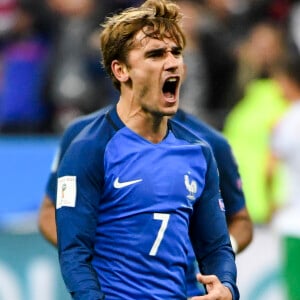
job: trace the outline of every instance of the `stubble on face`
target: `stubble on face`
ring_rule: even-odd
[[[128,82],[132,86],[133,97],[134,101],[140,105],[141,111],[148,113],[152,113],[154,117],[171,116],[175,114],[178,108],[178,100],[170,101],[166,97],[163,90],[163,86],[167,77],[172,76],[178,78],[177,86],[174,90],[174,98],[179,98],[179,89],[184,71],[184,67],[181,55],[176,54],[181,58],[173,58],[176,62],[172,68],[166,68],[166,61],[169,54],[175,56],[173,53],[177,47],[173,40],[167,38],[162,40],[146,37],[142,31],[136,35],[135,45],[129,55],[128,62],[128,69],[132,72]]]

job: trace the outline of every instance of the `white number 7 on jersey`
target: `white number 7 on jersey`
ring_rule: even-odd
[[[162,222],[156,238],[152,247],[149,253],[150,256],[154,256],[157,254],[158,248],[164,236],[165,231],[167,227],[170,216],[170,214],[158,213],[154,213],[152,217],[156,220],[161,220]]]

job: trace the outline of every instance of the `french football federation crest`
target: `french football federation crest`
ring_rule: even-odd
[[[195,195],[197,191],[197,184],[195,180],[190,180],[189,175],[187,174],[185,175],[184,176],[184,181],[186,188],[189,193],[187,196],[188,199],[192,201],[196,200]]]

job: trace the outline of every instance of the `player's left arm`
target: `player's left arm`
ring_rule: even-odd
[[[39,212],[38,219],[38,223],[39,229],[44,238],[54,246],[57,246],[57,235],[56,231],[55,212],[55,205],[54,200],[53,202],[47,194],[46,194],[43,199]]]
[[[236,279],[237,273],[234,254],[231,245],[226,222],[224,205],[220,195],[219,180],[218,172],[215,160],[209,147],[203,147],[203,152],[206,158],[207,164],[207,169],[205,181],[205,186],[201,196],[194,205],[194,211],[191,218],[190,231],[191,240],[201,273],[209,277],[203,279],[209,281],[207,291],[212,298],[199,298],[202,299],[212,299],[235,300],[239,299],[239,292],[236,283]],[[217,299],[213,295],[221,295]],[[227,293],[229,288],[231,293]]]
[[[229,216],[226,216],[227,222],[228,227],[230,235],[230,239],[232,244],[233,249],[235,253],[239,253],[245,249],[251,242],[253,237],[253,224],[247,209],[245,206],[244,208],[243,208],[237,212]]]
[[[253,237],[253,223],[251,219],[246,205],[246,201],[242,186],[242,181],[239,172],[237,163],[229,144],[225,139],[220,141],[214,149],[214,153],[219,170],[221,195],[225,205],[225,213],[231,241],[234,252],[239,253],[245,249],[251,242]]]

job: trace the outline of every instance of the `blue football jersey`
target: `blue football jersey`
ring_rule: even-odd
[[[230,146],[225,138],[218,132],[210,126],[206,125],[194,116],[179,109],[173,119],[192,131],[195,135],[205,140],[210,145],[216,160],[219,172],[221,193],[225,206],[226,210],[225,212],[227,217],[237,212],[245,207],[245,199],[242,187],[241,180],[237,165]],[[108,106],[91,114],[76,119],[66,130],[62,138],[54,159],[49,177],[46,186],[46,193],[54,203],[56,198],[57,174],[57,168],[65,152],[73,140],[85,126],[89,124],[97,118],[107,112],[112,106]]]
[[[157,144],[152,143],[132,131],[123,125],[114,108],[108,113],[100,116],[93,122],[85,127],[70,145],[62,159],[58,172],[56,211],[60,265],[66,285],[75,299],[102,299],[104,293],[107,299],[186,299],[187,295],[185,280],[188,260],[189,232],[201,271],[205,274],[214,274],[234,292],[234,299],[238,299],[238,291],[235,284],[236,272],[233,253],[231,248],[223,209],[220,205],[219,183],[216,165],[209,146],[197,138],[178,123],[169,120],[169,130],[164,140]],[[220,260],[222,265],[215,264]]]

